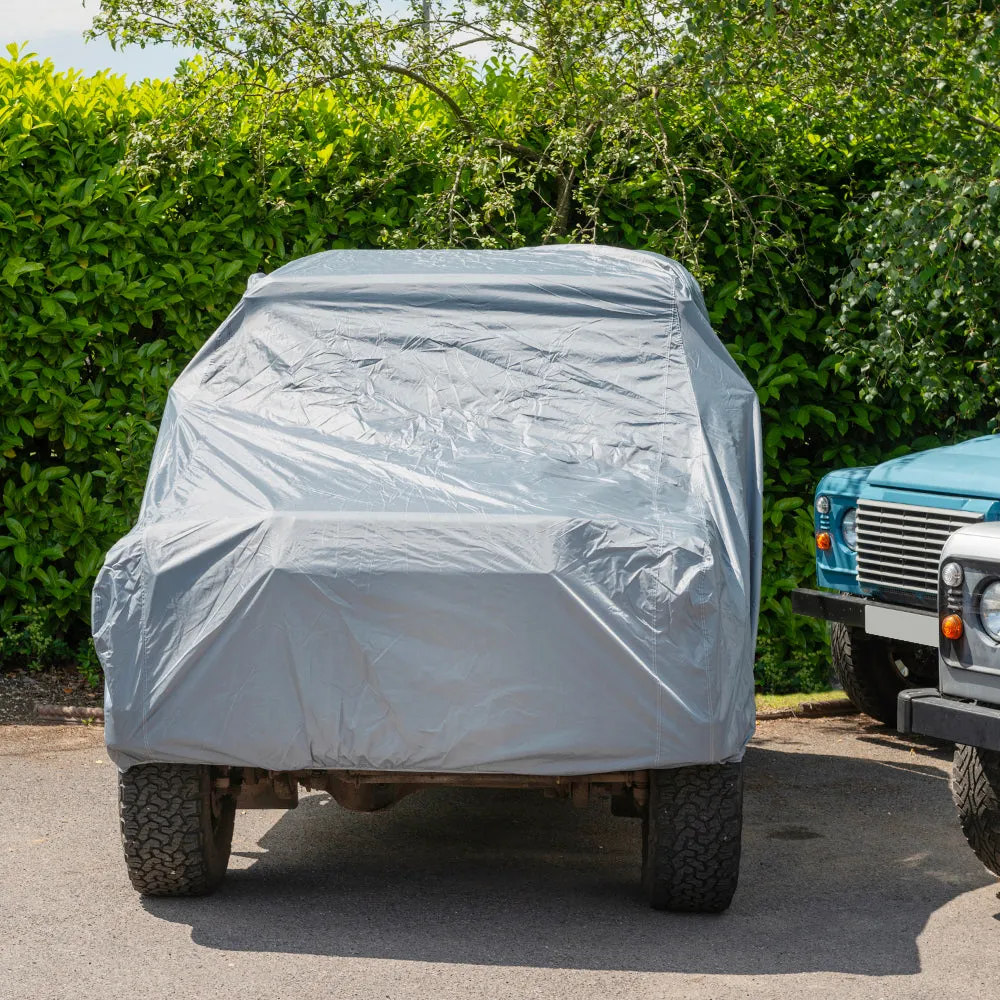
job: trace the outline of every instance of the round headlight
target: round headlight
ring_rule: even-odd
[[[1000,643],[1000,581],[993,581],[982,592],[980,600],[980,620],[983,628],[988,635]]]
[[[829,514],[831,507],[831,503],[830,498],[824,495],[821,495],[816,498],[815,505],[815,510],[821,514]]]
[[[963,583],[964,575],[961,565],[956,562],[948,562],[943,566],[941,574],[942,580],[945,585],[951,588],[958,587]]]
[[[841,521],[841,534],[845,544],[852,550],[855,550],[857,546],[857,512],[856,508],[850,508],[844,515]]]

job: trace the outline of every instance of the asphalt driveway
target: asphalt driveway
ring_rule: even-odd
[[[996,885],[968,851],[955,821],[947,786],[949,750],[903,739],[860,719],[764,722],[748,755],[747,808],[741,885],[731,911],[718,918],[654,914],[639,899],[639,821],[614,819],[598,804],[582,810],[532,792],[435,790],[412,796],[384,814],[359,815],[343,811],[322,794],[306,796],[296,811],[239,814],[229,881],[217,896],[199,900],[140,900],[128,886],[118,840],[113,768],[104,753],[99,729],[0,726],[0,997],[216,997],[460,998],[851,997],[995,997],[1000,979],[1000,907]]]

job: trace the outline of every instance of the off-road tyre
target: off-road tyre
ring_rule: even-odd
[[[129,877],[134,889],[146,896],[193,896],[209,894],[217,888],[225,876],[231,848],[235,813],[235,796],[213,791],[211,767],[200,765],[150,763],[133,766],[119,775],[119,800],[122,840]]]
[[[834,671],[848,698],[862,712],[895,730],[897,722],[897,696],[906,688],[936,683],[936,651],[910,643],[894,643],[882,638],[871,636],[861,628],[849,627],[841,623],[831,623],[831,649]],[[910,678],[903,677],[894,665],[898,658],[908,667]]]
[[[956,745],[952,774],[952,792],[964,834],[977,858],[992,873],[1000,878],[1000,752],[972,746]]]
[[[743,763],[683,767],[650,771],[650,795],[643,830],[642,886],[645,897],[653,909],[683,912],[720,913],[729,907],[738,883],[741,847],[743,791]]]

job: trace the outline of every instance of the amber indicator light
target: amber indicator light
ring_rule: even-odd
[[[823,532],[816,533],[816,544],[818,549],[822,551],[829,551],[832,547],[832,538],[829,532]]]
[[[950,614],[941,619],[941,632],[944,637],[950,640],[957,640],[962,637],[964,629],[962,620],[960,616],[956,614]]]

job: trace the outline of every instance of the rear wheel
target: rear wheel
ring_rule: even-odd
[[[896,727],[898,693],[906,688],[934,682],[937,664],[935,651],[912,643],[894,642],[870,635],[860,628],[849,627],[841,623],[831,623],[831,649],[834,671],[848,698],[862,712],[892,728]]]
[[[224,878],[231,848],[235,813],[235,795],[227,789],[214,788],[211,767],[200,765],[150,763],[137,765],[119,774],[119,797],[122,840],[129,877],[135,890],[146,895],[169,896],[203,895],[214,891]]]
[[[654,909],[717,914],[730,905],[738,883],[741,846],[743,779],[742,763],[684,767],[650,772],[650,796],[643,828],[643,860],[642,883],[645,896]]]
[[[1000,876],[1000,753],[974,746],[958,745],[955,751],[952,778],[952,791],[963,831],[975,855],[986,868],[995,875]]]

